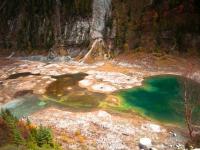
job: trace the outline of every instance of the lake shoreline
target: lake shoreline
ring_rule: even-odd
[[[140,86],[145,78],[150,76],[166,74],[179,75],[183,74],[184,67],[178,67],[178,64],[176,69],[167,69],[162,70],[158,69],[150,69],[150,66],[148,67],[134,63],[119,62],[115,60],[97,62],[93,64],[85,64],[74,61],[66,62],[52,62],[51,64],[39,61],[22,60],[11,58],[9,65],[1,66],[0,77],[1,84],[0,99],[0,104],[3,105],[18,96],[22,96],[29,93],[41,96],[46,92],[46,88],[57,79],[51,77],[67,74],[74,74],[82,72],[88,74],[84,79],[79,82],[80,88],[85,88],[89,91],[103,93],[108,96],[106,102],[114,105],[118,105],[118,101],[111,96],[113,92],[123,89],[129,89],[138,86]],[[68,138],[75,135],[76,131],[71,131],[70,130],[71,125],[67,123],[73,120],[71,124],[77,125],[77,131],[84,132],[83,136],[87,139],[84,143],[89,144],[92,148],[92,138],[98,146],[102,145],[108,148],[109,142],[102,142],[105,140],[110,140],[112,146],[114,137],[117,138],[122,147],[126,146],[127,147],[137,149],[139,138],[146,137],[145,132],[150,129],[148,136],[155,142],[155,148],[162,149],[174,149],[177,144],[184,145],[186,140],[183,133],[181,133],[177,127],[171,127],[150,119],[142,117],[135,113],[131,115],[131,119],[125,115],[118,115],[109,111],[106,107],[103,107],[99,110],[90,112],[75,112],[64,110],[60,110],[56,108],[48,108],[30,115],[31,120],[36,124],[42,123],[44,125],[52,127],[57,138],[65,144],[65,148],[74,145],[78,147],[85,145],[79,141],[79,139],[75,138],[74,144],[66,143],[61,132],[62,129],[55,124],[65,124],[68,129],[65,131]],[[122,131],[116,134],[116,131],[112,131],[108,126],[104,133],[104,125],[102,125],[103,118],[101,118],[102,112],[102,110],[105,117],[110,116],[110,118],[116,118],[116,123],[115,120],[113,126],[121,126],[121,124],[125,124],[122,128]],[[162,134],[159,132],[154,133],[153,129],[147,127],[147,130],[142,127],[146,124],[155,124],[166,130]],[[80,122],[82,117],[85,118],[84,124],[88,124],[87,128],[95,133],[89,136],[84,131]],[[14,79],[8,79],[10,75],[21,73],[30,71],[31,75]],[[127,124],[131,124],[133,131],[138,131],[134,134],[126,135],[123,131],[126,127]],[[94,125],[96,119],[98,120],[97,124],[98,128],[101,132],[99,134]],[[107,126],[114,121],[106,120],[105,125]],[[173,132],[177,132],[175,137],[173,137]],[[52,122],[48,120],[56,119]],[[60,120],[56,118],[61,116]],[[66,118],[64,121],[61,117]],[[100,118],[98,116],[100,110]],[[126,119],[125,123],[122,121]],[[136,137],[133,140],[132,137]],[[20,92],[25,91],[27,92]]]

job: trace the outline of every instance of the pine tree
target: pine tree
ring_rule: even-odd
[[[19,130],[17,127],[17,124],[18,122],[17,118],[13,116],[9,110],[2,110],[1,112],[1,116],[5,122],[9,129],[9,135],[11,142],[17,145],[19,145],[23,143],[23,139]]]
[[[38,145],[38,146],[42,147],[41,146],[46,144],[53,145],[53,141],[52,134],[49,128],[42,127],[41,124],[39,128],[37,131],[36,137],[36,141]]]

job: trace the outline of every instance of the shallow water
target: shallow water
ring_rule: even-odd
[[[86,88],[83,88],[79,87],[78,82],[88,75],[83,73],[79,73],[77,74],[69,74],[58,76],[53,76],[56,80],[49,85],[46,90],[47,91],[44,95],[40,96],[40,98],[31,94],[19,97],[17,99],[10,102],[4,105],[3,106],[4,109],[9,109],[14,115],[18,117],[27,116],[33,113],[48,107],[52,106],[57,107],[60,109],[68,109],[72,111],[90,111],[97,108],[100,102],[100,101],[104,100],[105,96],[104,94],[97,93],[88,91]],[[19,74],[20,77],[24,75],[29,75],[27,74]],[[12,76],[12,78],[15,78],[19,76],[17,76]]]
[[[78,84],[78,82],[88,75],[83,73],[79,73],[77,74],[70,74],[53,77],[57,79],[57,80],[48,86],[45,95],[52,100],[57,102],[66,107],[68,107],[76,109],[76,108],[83,109],[90,109],[98,107],[100,101],[102,101],[105,97],[105,95],[103,94],[92,92],[89,91],[85,88],[81,88]]]
[[[26,95],[26,96],[18,98],[2,106],[2,109],[9,109],[15,116],[21,118],[19,117],[27,116],[37,111],[41,110],[50,106],[54,104],[53,103],[49,103],[49,102],[42,101],[37,97],[33,95]]]
[[[131,89],[119,92],[118,95],[122,100],[122,105],[127,108],[129,109],[133,109],[134,111],[138,112],[143,115],[163,122],[169,123],[182,124],[184,121],[184,115],[182,89],[182,80],[183,78],[177,76],[173,76],[165,75],[163,76],[155,76],[147,78],[144,81],[143,86],[138,87]]]
[[[16,79],[20,77],[26,77],[31,75],[38,76],[41,74],[33,74],[29,72],[24,72],[22,73],[18,73],[10,75],[7,79],[7,80],[12,79]]]

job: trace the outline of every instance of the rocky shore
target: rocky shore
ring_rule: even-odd
[[[166,128],[148,121],[143,118],[135,116],[136,117],[125,117],[113,115],[101,110],[97,111],[82,113],[72,112],[61,110],[54,108],[49,108],[34,114],[30,117],[31,121],[38,125],[42,124],[46,126],[50,126],[55,132],[58,141],[62,143],[64,149],[71,149],[75,150],[80,149],[93,149],[116,150],[139,150],[140,139],[144,138],[148,138],[152,143],[148,148],[161,150],[171,150],[184,148],[184,143],[186,139],[177,132],[170,132],[170,130]]]

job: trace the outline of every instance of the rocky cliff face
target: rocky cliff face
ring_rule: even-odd
[[[111,16],[111,0],[93,0],[92,9],[92,15],[89,17],[85,18],[79,17],[75,20],[74,21],[70,20],[71,21],[66,22],[64,29],[63,36],[65,40],[65,43],[69,45],[83,45],[84,43],[88,43],[91,41],[89,40],[94,40],[99,38],[103,39],[105,37],[107,26],[106,28],[106,23]]]
[[[44,49],[57,48],[61,46],[65,48],[70,50],[76,47],[83,48],[81,49],[87,48],[92,41],[99,38],[103,39],[106,34],[106,23],[111,15],[111,0],[67,0],[52,0],[46,1],[36,0],[26,1],[23,3],[18,2],[14,0],[8,3],[6,0],[0,4],[1,8],[0,9],[2,15],[0,17],[1,21],[0,26],[0,47],[3,48],[28,49]]]
[[[7,0],[1,0],[0,5],[0,47],[10,49],[20,49],[24,50],[33,49],[45,49],[49,50],[51,48],[55,49],[61,47],[70,54],[75,50],[80,49],[77,53],[82,52],[86,53],[92,46],[95,40],[99,40],[98,44],[109,50],[137,50],[146,49],[152,51],[164,50],[168,52],[173,52],[177,50],[184,51],[188,49],[198,49],[200,46],[200,4],[198,0],[163,0],[165,1],[155,0],[151,1],[147,0],[143,0],[139,1],[135,0],[128,0],[124,1],[114,0],[38,0],[20,1],[12,0],[8,2]]]
[[[90,17],[89,19],[78,18],[80,19],[74,20],[76,21],[66,22],[66,23],[64,27],[64,31],[63,34],[65,42],[66,43],[69,45],[82,45],[88,43],[90,40],[90,33],[91,21]]]

